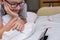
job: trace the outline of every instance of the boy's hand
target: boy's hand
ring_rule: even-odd
[[[4,28],[3,26],[4,31],[8,31],[14,27],[11,25],[15,25],[14,24],[17,20],[17,18],[14,18],[10,20],[5,26]]]
[[[14,30],[23,31],[25,22],[22,20],[18,20],[15,22],[15,26],[14,24],[12,29]]]

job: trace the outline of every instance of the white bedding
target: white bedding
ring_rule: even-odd
[[[35,24],[32,22],[27,22],[25,25],[25,27],[23,31],[22,32],[14,30],[11,29],[10,31],[6,31],[3,33],[2,40],[23,40],[27,38],[33,34],[35,29]],[[11,17],[9,15],[5,15],[4,17],[3,15],[3,24],[6,25],[8,21],[9,21]]]
[[[11,30],[3,33],[2,40],[23,40],[27,38],[33,34],[34,32],[34,27],[35,27],[34,23],[26,23],[25,26],[24,31],[20,32],[21,31]]]
[[[36,23],[35,23],[36,30],[34,30],[36,32],[32,33],[33,34],[28,37],[26,39],[23,40],[39,40],[39,38],[41,38],[41,37],[43,35],[46,28],[49,28],[47,32],[46,35],[48,35],[48,39],[47,40],[60,40],[60,21],[58,21],[60,17],[57,19],[57,17],[53,15],[53,16],[49,16],[49,17],[48,16],[40,16],[37,18],[37,15],[36,14],[31,14],[34,15],[33,17],[32,16],[30,17],[30,16],[27,18],[28,19],[28,22],[34,23],[34,20]],[[21,39],[17,39],[17,40],[21,40]],[[57,16],[60,15],[59,13]],[[55,19],[53,20],[53,18]],[[31,17],[31,20],[30,20]],[[35,18],[34,17],[35,16]],[[34,19],[33,19],[34,18]],[[57,19],[57,20],[56,19]],[[53,20],[53,21],[52,21]],[[55,20],[56,20],[56,21]],[[31,22],[32,21],[32,22]],[[19,37],[20,38],[20,37]],[[14,40],[15,40],[15,39]]]
[[[49,19],[53,21],[53,22],[60,23],[60,14],[56,14],[56,15],[49,16]]]
[[[39,17],[36,22],[38,28],[36,29],[41,29],[42,27],[44,31],[44,28],[49,28],[46,34],[47,36],[48,34],[48,39],[46,40],[60,40],[60,20],[59,22],[60,18],[60,15],[59,17],[60,14],[56,14],[57,15],[48,16],[50,17],[46,16],[39,16]],[[41,28],[38,27],[39,25],[40,27]]]
[[[23,40],[24,39],[24,40],[38,40],[39,38],[42,37],[43,34],[42,33],[44,33],[45,30],[42,30],[42,29],[37,29],[40,28],[40,26],[37,27],[37,25],[35,24],[36,30],[31,30],[29,31],[29,28],[25,30],[28,30],[29,32],[28,34],[25,35],[23,35],[24,37],[22,37],[22,35],[20,37],[18,37],[18,39],[14,37],[14,38],[11,38],[12,36],[15,36],[15,35],[13,35],[15,33],[16,34],[16,32],[17,32],[17,34],[19,34],[19,32],[16,31],[16,30],[14,31],[13,30],[10,30],[9,32],[6,32],[3,34],[3,37],[2,40],[8,40],[9,38],[11,38],[10,40]],[[28,18],[30,20],[30,18],[32,18],[31,20],[32,22],[29,21],[29,23],[31,23],[34,24],[34,21],[36,21],[36,20],[33,20],[37,18],[37,15],[36,14],[32,14],[33,17],[30,17],[30,16]],[[7,19],[9,16],[7,17],[6,15],[4,19],[4,23],[3,23],[5,25],[7,22],[6,21],[5,18],[7,19],[7,21],[10,19]],[[32,27],[30,27],[30,29],[32,29]],[[36,31],[33,33],[33,31]],[[27,35],[28,37],[25,36]],[[31,15],[31,14],[28,14]],[[35,18],[33,19],[33,18]],[[21,34],[21,32],[20,33]],[[31,35],[31,34],[33,34]],[[25,39],[25,38],[27,38]],[[31,13],[31,12],[30,13]],[[29,25],[29,24],[28,25]],[[34,26],[33,26],[34,27]],[[34,28],[33,28],[34,29]],[[42,34],[42,35],[41,35]],[[10,35],[10,36],[9,35]],[[12,36],[11,36],[12,35]],[[25,37],[25,38],[24,38]]]
[[[46,40],[60,40],[60,14],[55,14],[57,15],[47,16],[39,16],[37,19],[35,25],[36,23],[36,31],[32,36],[27,39],[28,40],[39,40],[37,39],[41,38],[41,34],[43,34],[46,28],[49,28],[46,34],[47,36],[48,34],[48,39]]]
[[[49,29],[46,34],[47,36],[48,34],[48,39],[46,40],[60,40],[60,23],[56,23],[52,22],[53,23],[49,23],[45,26],[49,27]]]

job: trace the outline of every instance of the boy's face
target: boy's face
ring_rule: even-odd
[[[23,0],[5,0],[3,1],[5,6],[6,4],[12,12],[17,13],[18,13],[21,8],[24,4]]]

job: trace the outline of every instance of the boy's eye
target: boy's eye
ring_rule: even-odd
[[[18,3],[11,3],[11,5],[16,5]]]

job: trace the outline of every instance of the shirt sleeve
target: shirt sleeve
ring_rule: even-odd
[[[26,18],[27,16],[27,5],[26,2],[20,11],[20,12],[19,15],[20,13],[20,18]]]

